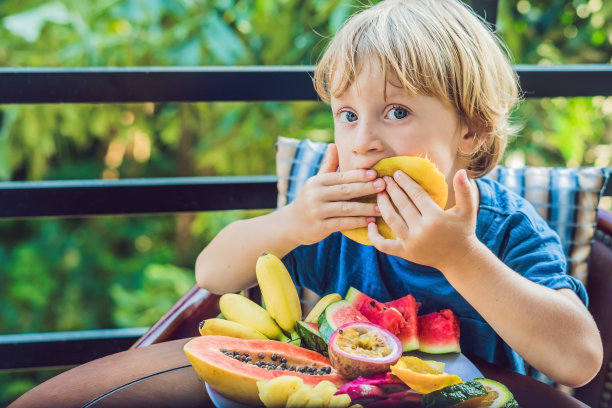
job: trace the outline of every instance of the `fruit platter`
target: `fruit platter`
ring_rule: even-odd
[[[513,395],[503,384],[483,377],[480,371],[461,352],[459,322],[452,310],[446,309],[418,316],[419,304],[410,293],[399,299],[383,303],[352,287],[343,295],[335,293],[322,297],[304,319],[298,293],[288,272],[281,260],[271,254],[262,254],[257,261],[256,272],[264,307],[239,294],[225,294],[219,299],[220,315],[200,322],[200,335],[184,345],[184,352],[200,378],[204,381],[211,400],[218,408],[234,408],[255,406],[276,407],[449,407],[519,407]]]

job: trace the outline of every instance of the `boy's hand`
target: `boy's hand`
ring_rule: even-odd
[[[358,169],[345,172],[337,172],[338,166],[338,152],[334,143],[328,145],[327,152],[318,174],[310,178],[302,188],[293,202],[287,206],[289,227],[300,244],[310,244],[320,241],[332,233],[337,231],[367,226],[368,222],[373,222],[376,216],[380,216],[376,203],[363,203],[349,200],[356,198],[374,194],[384,190],[385,184],[382,179],[377,179],[376,171],[372,170]]]
[[[444,272],[444,265],[457,262],[479,242],[475,234],[477,210],[477,196],[470,183],[464,170],[460,170],[454,175],[453,183],[455,194],[455,206],[445,211],[438,206],[421,186],[400,170],[391,177],[385,177],[386,191],[378,194],[378,203],[383,218],[395,233],[397,238],[393,240],[384,238],[379,234],[375,223],[369,223],[368,237],[377,249],[388,254],[398,256],[416,263],[432,266]]]

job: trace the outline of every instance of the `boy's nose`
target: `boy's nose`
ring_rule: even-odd
[[[364,154],[379,151],[383,149],[383,145],[381,140],[378,135],[375,124],[367,121],[362,121],[357,129],[357,133],[353,140],[353,153],[358,154]]]

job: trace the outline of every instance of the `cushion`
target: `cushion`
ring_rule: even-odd
[[[530,167],[514,168],[503,166],[498,166],[485,177],[496,180],[532,203],[539,213],[559,235],[568,261],[568,273],[580,280],[586,285],[588,260],[594,235],[598,203],[608,174],[604,168],[594,167],[572,168],[550,167]],[[291,202],[309,177],[316,174],[326,150],[327,143],[279,137],[277,143],[278,207],[283,206]]]

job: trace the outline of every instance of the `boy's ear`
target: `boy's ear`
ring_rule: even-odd
[[[483,131],[471,126],[465,126],[462,130],[462,135],[459,141],[459,151],[466,154],[470,154],[478,150],[485,141],[486,134]]]

